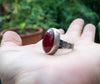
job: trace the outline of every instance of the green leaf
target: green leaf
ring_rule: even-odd
[[[20,29],[23,30],[24,30],[24,28],[26,24],[27,23],[20,23]]]
[[[34,27],[33,28],[35,29],[39,26],[36,24],[32,26]]]

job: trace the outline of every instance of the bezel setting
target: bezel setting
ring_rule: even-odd
[[[48,34],[50,31],[53,31],[54,35],[54,40],[53,45],[50,51],[48,52],[45,51],[44,46],[42,46],[46,54],[51,55],[52,55],[56,52],[59,47],[60,41],[60,34],[59,30],[58,30],[54,28],[49,28],[51,29],[47,30]],[[42,45],[45,45],[43,44],[44,42],[43,43],[42,41]],[[44,39],[42,40],[44,41]],[[48,44],[48,46],[49,46],[49,45]]]

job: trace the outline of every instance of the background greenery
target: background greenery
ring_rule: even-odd
[[[5,16],[0,17],[0,23],[2,24],[2,28],[1,30],[9,28],[17,27],[21,29],[22,30],[24,30],[24,27],[29,26],[29,27],[33,27],[35,28],[39,26],[45,29],[47,29],[51,27],[61,28],[65,30],[66,31],[69,25],[74,19],[79,18],[83,18],[85,20],[85,24],[90,23],[94,24],[97,28],[96,39],[97,42],[99,42],[99,29],[98,24],[100,20],[100,10],[99,12],[100,6],[100,1],[98,0],[87,0],[89,1],[83,0],[1,0],[0,2],[1,4],[6,3],[10,3],[11,5],[11,6],[7,8],[7,7],[5,8],[6,10]]]

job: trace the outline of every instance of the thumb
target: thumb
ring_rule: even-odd
[[[1,43],[1,46],[18,46],[22,45],[22,41],[19,35],[15,32],[11,31],[8,31],[4,33],[3,36]]]

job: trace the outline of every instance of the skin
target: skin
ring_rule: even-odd
[[[22,43],[21,39],[18,34],[14,33],[16,32],[9,31],[4,34],[3,37],[0,50],[0,75],[2,83],[3,84],[99,84],[100,82],[100,44],[98,44],[94,42],[95,36],[95,26],[91,24],[87,24],[84,28],[82,32],[82,30],[84,23],[84,21],[83,20],[78,18],[79,19],[74,20],[69,27],[68,31],[64,34],[64,31],[60,29],[61,36],[61,40],[62,39],[69,42],[74,44],[74,46],[73,50],[65,49],[58,49],[58,51],[53,55],[49,55],[45,54],[42,48],[42,41],[38,42],[39,43],[23,46],[22,47]]]

